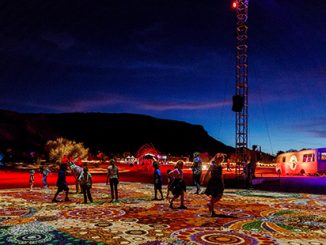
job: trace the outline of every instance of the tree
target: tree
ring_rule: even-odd
[[[82,159],[86,158],[88,154],[89,149],[84,147],[83,143],[77,143],[74,141],[69,140],[64,138],[58,138],[55,140],[49,140],[46,144],[45,149],[48,154],[49,160],[56,163],[60,163],[65,154],[67,156],[72,158],[73,159],[77,159],[78,157]]]

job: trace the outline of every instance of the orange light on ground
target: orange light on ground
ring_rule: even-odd
[[[237,8],[237,2],[235,0],[232,4],[232,8],[235,8],[233,9]]]

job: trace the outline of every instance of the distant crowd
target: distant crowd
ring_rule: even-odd
[[[199,152],[193,153],[193,163],[191,167],[194,190],[193,191],[194,194],[204,194],[208,196],[208,201],[207,205],[209,213],[214,218],[216,215],[214,205],[222,198],[224,190],[223,168],[222,164],[226,163],[226,171],[230,170],[230,163],[225,154],[219,153],[213,158],[205,175],[202,174],[203,170],[203,164]],[[178,161],[173,169],[167,170],[168,182],[165,198],[162,189],[163,181],[159,162],[153,159],[153,178],[154,194],[153,201],[167,199],[170,209],[187,209],[185,202],[185,193],[187,189],[183,171],[184,161]],[[64,201],[69,203],[69,189],[66,177],[67,170],[70,169],[75,179],[76,193],[82,193],[84,197],[84,203],[93,202],[91,191],[92,187],[92,176],[86,164],[82,164],[80,159],[75,163],[65,155],[60,165],[56,181],[57,190],[51,202],[58,202],[57,196],[64,191]],[[107,169],[106,185],[109,185],[110,193],[110,202],[119,202],[119,169],[114,160],[111,160]],[[42,175],[43,188],[48,188],[47,177],[50,171],[46,166],[41,166],[40,171]],[[250,182],[253,177],[250,173],[254,172],[251,166],[255,164],[255,160],[248,162],[246,167],[248,183],[246,184],[250,187]],[[33,189],[35,170],[30,170],[30,190]],[[180,199],[180,205],[175,208],[174,204],[177,199]],[[202,191],[203,183],[207,183],[205,190]]]

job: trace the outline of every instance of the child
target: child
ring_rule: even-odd
[[[153,162],[153,167],[155,168],[154,173],[154,191],[155,195],[153,200],[161,200],[165,199],[163,198],[162,187],[162,178],[161,173],[159,167],[159,163],[156,161]],[[157,197],[157,191],[159,191],[161,196],[161,198],[159,199]]]
[[[183,173],[182,169],[183,167],[183,163],[182,161],[178,161],[175,169],[170,172],[169,175],[170,176],[174,178],[173,182],[171,185],[171,189],[170,189],[173,195],[173,197],[170,202],[170,208],[173,209],[173,201],[179,197],[180,195],[180,207],[179,205],[178,209],[186,209],[188,208],[184,205],[184,193],[186,190],[186,185],[183,178]]]
[[[92,176],[89,172],[87,167],[84,167],[84,168],[80,175],[78,179],[81,185],[84,197],[84,203],[87,203],[87,196],[89,200],[92,204],[93,201],[90,190],[92,187]]]
[[[170,200],[169,199],[169,195],[171,186],[174,178],[171,176],[169,176],[169,173],[173,170],[169,169],[168,169],[166,173],[167,173],[168,179],[167,188],[167,192],[166,199]]]
[[[224,190],[224,184],[222,172],[222,165],[221,165],[224,160],[224,155],[222,154],[217,154],[211,164],[204,178],[205,179],[206,178],[210,175],[205,192],[206,195],[210,197],[210,199],[207,205],[212,217],[216,217],[219,216],[215,213],[214,208],[214,204],[222,198]]]
[[[34,182],[35,176],[34,175],[35,171],[34,170],[30,170],[29,172],[30,174],[29,181],[30,187],[30,191],[34,190],[33,189]]]
[[[46,167],[42,167],[41,169],[42,177],[43,188],[48,188],[47,177],[50,172],[52,172],[47,168],[49,167],[44,166]]]
[[[111,196],[112,199],[111,202],[118,202],[118,191],[117,187],[119,182],[118,177],[119,179],[119,172],[118,168],[115,164],[115,161],[113,160],[111,160],[110,163],[111,166],[108,167],[107,179],[108,181],[108,177],[110,182]]]

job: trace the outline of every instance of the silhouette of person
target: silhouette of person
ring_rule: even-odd
[[[57,197],[60,192],[65,191],[65,201],[69,201],[68,195],[69,193],[69,188],[66,179],[67,164],[61,164],[60,167],[60,169],[58,173],[57,186],[58,187],[54,197],[52,201],[53,202],[58,202]]]
[[[171,199],[169,207],[172,208],[173,208],[173,203],[180,195],[180,207],[179,205],[178,209],[186,209],[188,208],[184,205],[184,193],[186,190],[186,185],[183,178],[183,173],[182,169],[183,167],[183,163],[182,161],[178,161],[176,165],[176,168],[169,173],[169,176],[172,176],[174,179],[171,185],[170,189],[173,195],[173,198]]]
[[[115,163],[114,159],[110,160],[110,165],[108,168],[107,178],[109,178],[111,194],[111,198],[112,198],[111,202],[118,202],[118,192],[119,174],[119,170]]]
[[[193,183],[196,188],[195,194],[200,194],[200,188],[201,190],[200,182],[202,171],[202,162],[200,156],[198,152],[195,152],[193,156],[194,156],[192,168],[193,178]]]
[[[159,162],[155,161],[153,162],[154,172],[153,176],[154,178],[154,198],[153,200],[163,200],[162,185],[162,177],[161,172],[159,168]],[[157,192],[159,192],[161,196],[161,198],[159,199],[157,197]]]
[[[208,203],[207,204],[209,211],[210,212],[212,217],[216,217],[217,215],[215,212],[214,207],[215,203],[219,201],[222,198],[224,190],[224,182],[222,172],[222,163],[224,160],[224,155],[222,154],[217,154],[211,164],[204,178],[204,179],[209,178],[205,192],[206,195],[210,198]]]
[[[29,179],[30,191],[34,190],[33,189],[35,177],[34,173],[35,175],[35,171],[33,169],[29,171],[30,177],[29,175]]]
[[[92,176],[87,167],[84,167],[83,170],[80,175],[78,179],[81,185],[83,194],[84,196],[84,203],[87,203],[87,196],[91,204],[93,201],[90,190],[92,187]]]

